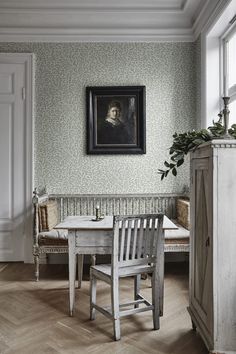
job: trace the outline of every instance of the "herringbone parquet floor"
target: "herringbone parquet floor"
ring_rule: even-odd
[[[81,290],[76,290],[76,310],[73,318],[68,316],[68,270],[66,265],[42,265],[40,273],[41,279],[37,284],[33,276],[34,266],[20,263],[0,263],[0,354],[55,354],[59,353],[68,354],[82,353],[101,354],[142,354],[146,353],[161,354],[204,354],[208,353],[199,335],[191,330],[191,322],[186,309],[188,302],[188,282],[187,265],[179,267],[167,265],[165,277],[165,298],[164,315],[161,319],[161,329],[157,331],[152,330],[152,315],[150,311],[121,319],[121,341],[115,343],[112,338],[112,323],[105,317],[98,313],[95,321],[89,321],[89,281],[83,281]],[[132,279],[121,281],[120,293],[121,299],[126,300],[132,296]],[[98,283],[98,302],[110,304],[109,290],[106,284]],[[142,290],[146,297],[151,298],[150,279],[142,280]]]

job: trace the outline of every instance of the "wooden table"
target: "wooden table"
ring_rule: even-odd
[[[69,305],[70,315],[73,316],[75,293],[75,284],[76,262],[76,254],[86,254],[90,255],[97,254],[112,254],[112,248],[113,222],[113,216],[105,216],[101,221],[92,221],[95,216],[68,216],[64,221],[57,225],[57,229],[68,229],[69,261]],[[177,226],[164,215],[163,230],[170,230],[177,229]]]

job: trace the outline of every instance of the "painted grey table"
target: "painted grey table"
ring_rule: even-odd
[[[101,221],[93,221],[94,216],[68,216],[64,221],[57,225],[57,229],[68,229],[69,261],[69,304],[70,316],[73,316],[75,293],[76,258],[77,254],[91,255],[96,254],[112,254],[112,248],[113,222],[113,216],[105,216]],[[177,229],[177,226],[164,215],[163,230],[170,230]]]

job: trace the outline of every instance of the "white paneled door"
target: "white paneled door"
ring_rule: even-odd
[[[29,61],[24,56],[11,54],[0,54],[0,261],[23,261],[29,257],[25,253],[28,248],[26,244],[29,239],[29,225],[30,219],[29,188],[32,192],[32,157],[32,141],[31,137],[32,133],[32,116],[29,120],[29,100],[31,88],[28,77],[28,67]]]

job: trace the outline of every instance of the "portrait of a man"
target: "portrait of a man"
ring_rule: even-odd
[[[106,153],[145,153],[145,86],[128,86],[124,87],[120,86],[118,87],[87,87],[87,112],[88,134],[88,154]]]

